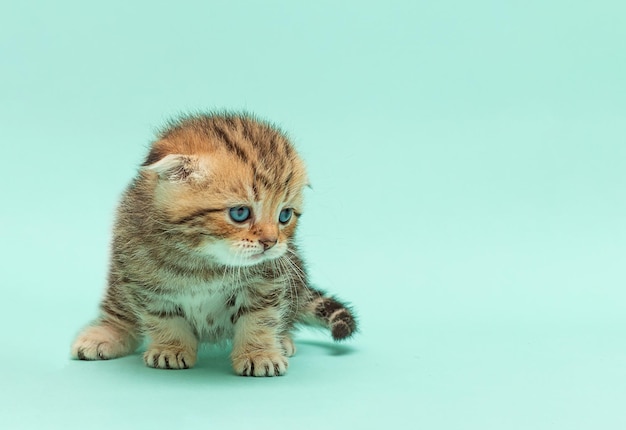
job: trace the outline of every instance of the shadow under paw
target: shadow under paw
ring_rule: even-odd
[[[321,341],[309,340],[298,340],[298,343],[301,344],[313,346],[318,347],[325,349],[329,352],[329,355],[335,356],[339,356],[352,354],[355,350],[354,348],[348,345],[342,344],[333,343]]]

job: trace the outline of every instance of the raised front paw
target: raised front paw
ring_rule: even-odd
[[[193,367],[196,361],[196,352],[185,348],[174,346],[157,346],[151,345],[144,354],[144,360],[147,366],[155,368],[166,369],[187,369]]]
[[[288,366],[288,359],[279,351],[270,351],[259,351],[241,354],[233,357],[233,367],[236,373],[243,376],[280,376],[286,373]]]

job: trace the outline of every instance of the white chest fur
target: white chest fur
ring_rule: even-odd
[[[170,304],[179,308],[201,341],[216,342],[232,338],[233,334],[233,324],[231,318],[237,309],[236,304],[241,303],[241,298],[237,296],[237,292],[220,284],[209,284],[187,289],[179,293],[168,294],[165,298]]]

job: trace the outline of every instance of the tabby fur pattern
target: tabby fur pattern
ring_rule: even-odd
[[[137,175],[125,192],[118,209],[114,229],[107,289],[100,305],[100,316],[79,334],[71,349],[73,358],[84,360],[112,359],[134,353],[145,336],[150,340],[143,357],[147,366],[164,369],[185,369],[194,366],[200,342],[216,343],[232,341],[232,364],[236,374],[248,376],[277,376],[286,373],[289,358],[296,351],[291,334],[298,323],[327,327],[335,340],[347,339],[357,330],[355,316],[347,305],[311,286],[302,260],[294,240],[297,223],[302,212],[303,190],[308,184],[305,165],[284,133],[274,126],[247,114],[220,113],[188,116],[172,121],[159,135]]]

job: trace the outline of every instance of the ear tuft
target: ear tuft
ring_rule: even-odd
[[[167,180],[173,182],[185,182],[196,172],[198,161],[195,157],[177,154],[171,154],[164,157],[158,161],[143,167],[143,170],[156,172],[160,179]]]

